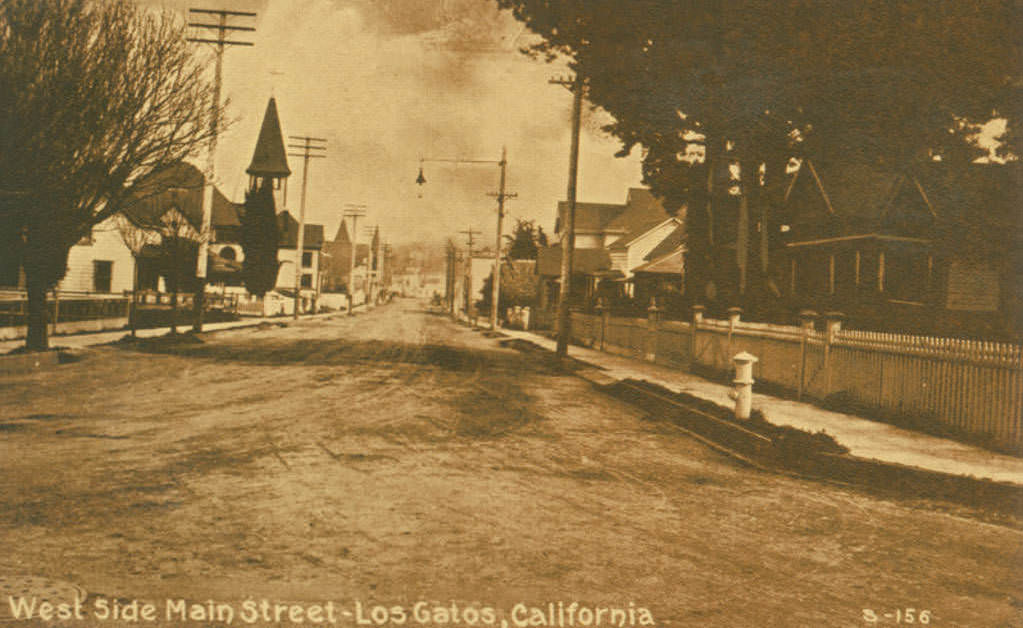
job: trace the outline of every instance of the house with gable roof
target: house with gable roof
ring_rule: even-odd
[[[370,244],[358,243],[355,248],[354,270],[353,272],[352,243],[349,220],[342,218],[333,240],[325,242],[323,250],[322,273],[322,288],[324,292],[352,294],[355,305],[365,302],[364,290],[369,276],[368,271],[371,264],[370,253]]]
[[[634,296],[634,270],[648,263],[648,255],[681,227],[684,219],[684,208],[676,215],[671,215],[650,191],[644,188],[629,188],[624,204],[612,204],[577,202],[576,207],[572,286],[573,302],[590,302],[599,294],[603,296]],[[540,307],[549,307],[556,302],[557,286],[560,278],[561,252],[560,244],[539,250],[536,270],[541,277]],[[554,234],[563,236],[568,204],[562,201],[558,205],[558,217]]]
[[[1021,201],[1023,170],[1019,164],[975,164],[955,170],[936,162],[909,172],[898,171],[871,164],[821,165],[807,159],[796,174],[785,193],[783,207],[783,251],[776,258],[784,285],[783,292],[792,310],[839,311],[851,318],[856,327],[932,334],[1018,336],[1023,329],[1018,278],[1023,269],[1019,252],[1023,244],[1023,213]]]

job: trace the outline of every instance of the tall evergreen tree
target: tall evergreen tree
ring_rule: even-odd
[[[505,238],[508,242],[507,258],[512,259],[537,259],[538,249],[539,236],[542,235],[542,231],[538,233],[533,221],[518,218],[512,235],[506,235]]]
[[[279,234],[271,181],[264,179],[246,193],[244,213],[240,216],[241,228],[240,238],[244,254],[243,267],[243,280],[248,292],[261,297],[275,286],[278,270],[278,261],[277,257]]]
[[[747,287],[765,265],[749,253],[756,222],[769,215],[790,157],[811,156],[817,163],[870,160],[898,170],[940,156],[945,163],[966,163],[981,154],[968,140],[979,124],[997,116],[1008,117],[1007,150],[1012,152],[1019,141],[1023,4],[1015,0],[858,0],[853,2],[788,0],[550,0],[496,0],[542,39],[530,52],[551,60],[561,56],[587,85],[587,100],[614,116],[606,130],[622,140],[624,156],[639,144],[644,151],[644,180],[671,210],[687,202],[687,287],[704,298],[708,292],[730,301],[721,252],[734,239],[733,258],[749,258]],[[733,164],[742,170],[740,211],[734,209],[736,185],[724,175]],[[739,221],[752,229],[736,240]],[[689,159],[694,145],[702,157]]]

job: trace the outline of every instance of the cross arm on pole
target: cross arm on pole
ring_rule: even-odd
[[[253,42],[246,42],[229,40],[225,40],[202,38],[186,38],[187,42],[204,43],[228,45],[255,46]]]
[[[213,29],[221,30],[219,29],[238,31],[247,31],[252,32],[256,31],[255,27],[241,26],[227,25],[196,23],[192,22],[187,24],[189,27]]]
[[[188,12],[193,13],[209,14],[218,15],[226,15],[241,16],[254,17],[258,14],[252,12],[213,9],[190,8]]]
[[[466,164],[488,164],[499,165],[502,161],[496,160],[459,159],[459,158],[452,159],[442,158],[420,158],[420,163],[427,162],[461,163]]]

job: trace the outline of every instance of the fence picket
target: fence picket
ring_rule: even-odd
[[[1003,444],[1023,447],[1023,348],[1020,344],[873,331],[839,330],[830,346],[829,373],[824,370],[825,332],[806,332],[800,327],[739,322],[731,327],[727,321],[704,318],[697,330],[687,323],[664,325],[653,337],[655,354],[673,364],[678,356],[685,356],[680,362],[721,371],[729,368],[731,355],[726,355],[730,337],[733,350],[747,349],[760,357],[756,379],[798,390],[802,346],[806,345],[805,392],[819,396],[830,377],[833,389],[849,396],[850,400],[883,409],[934,416],[944,424],[977,434],[991,433]],[[608,352],[642,357],[648,332],[648,320],[610,317],[603,338]],[[581,313],[572,313],[580,321],[579,332],[597,347],[597,320]]]

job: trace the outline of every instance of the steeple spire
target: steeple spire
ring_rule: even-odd
[[[275,98],[271,97],[267,106],[252,160],[246,172],[253,177],[261,177],[282,178],[290,176],[291,171],[288,166],[284,144]]]

